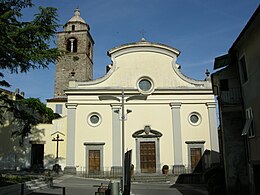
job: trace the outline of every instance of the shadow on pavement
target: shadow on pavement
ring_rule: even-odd
[[[39,193],[35,192],[30,194],[31,195],[57,195],[57,194],[43,193]]]
[[[171,188],[175,188],[184,195],[208,195],[208,192],[206,186],[204,185],[196,184],[198,185],[190,184],[175,184],[169,187]]]
[[[63,195],[63,194],[65,195],[65,189],[64,187],[56,186],[51,186],[53,187],[48,187],[43,189],[39,191],[35,191],[29,194],[32,195]]]

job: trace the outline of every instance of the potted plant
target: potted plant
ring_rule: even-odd
[[[134,172],[134,166],[135,165],[131,164],[131,176],[133,176]]]
[[[169,170],[169,166],[167,165],[163,165],[162,169],[162,173],[166,175],[167,175]]]

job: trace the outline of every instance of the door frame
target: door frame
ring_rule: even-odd
[[[85,149],[85,162],[86,168],[85,170],[88,174],[89,170],[89,150],[99,150],[100,152],[100,172],[103,172],[104,170],[104,157],[103,159],[104,153],[104,148],[105,142],[86,142],[84,143]]]
[[[43,154],[42,153],[43,157],[42,155],[43,159],[42,166],[43,166],[42,168],[46,167],[45,166],[45,155],[44,157],[45,151],[45,146],[44,146],[46,143],[45,141],[35,140],[30,140],[29,143],[31,144],[30,149],[30,164],[31,168],[33,166],[32,163],[34,157],[32,156],[33,148],[32,150],[33,145],[43,145]]]
[[[143,174],[141,173],[141,169],[140,152],[140,142],[155,142],[156,161],[156,172],[154,173],[159,174],[161,173],[160,168],[161,163],[160,162],[160,142],[159,144],[160,139],[158,138],[135,138],[136,142],[136,173],[139,174]]]
[[[185,143],[187,144],[187,148],[188,152],[187,151],[188,155],[188,166],[191,171],[191,154],[190,149],[193,148],[197,148],[201,150],[201,158],[203,158],[204,148],[205,141],[186,141]]]

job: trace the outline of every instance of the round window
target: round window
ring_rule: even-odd
[[[189,122],[193,125],[198,125],[200,123],[201,119],[200,115],[199,114],[199,113],[194,112],[190,114],[189,117]]]
[[[97,113],[93,113],[89,115],[88,120],[89,124],[92,126],[98,126],[101,122],[101,118],[99,114]]]
[[[148,93],[152,91],[153,88],[153,84],[151,80],[147,78],[143,78],[139,80],[138,83],[138,87],[140,91],[144,93]]]
[[[197,115],[193,114],[190,116],[190,121],[193,123],[197,123],[199,121],[199,117]]]

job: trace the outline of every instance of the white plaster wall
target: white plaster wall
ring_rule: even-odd
[[[102,82],[96,81],[91,82],[87,83],[78,83],[78,88],[89,88],[106,87],[110,88],[117,87],[129,87],[137,90],[137,83],[140,78],[144,76],[150,77],[154,83],[157,88],[165,88],[174,87],[178,88],[189,87],[194,88],[195,85],[184,80],[178,76],[175,71],[180,71],[178,70],[174,70],[173,67],[176,67],[175,59],[170,56],[154,51],[153,52],[149,51],[141,51],[137,52],[132,52],[121,55],[112,59],[114,68],[111,69],[112,74],[107,79],[103,79]],[[104,78],[108,77],[107,74]]]
[[[67,116],[67,114],[66,103],[64,102],[48,102],[46,106],[52,109],[55,114],[56,110],[56,104],[62,104],[62,116]]]
[[[188,166],[188,154],[186,141],[205,141],[204,149],[210,149],[210,137],[208,116],[208,112],[206,102],[214,102],[213,95],[192,95],[188,94],[186,95],[150,95],[146,101],[139,100],[135,100],[125,103],[125,110],[132,109],[131,113],[127,115],[127,119],[125,122],[125,150],[133,149],[132,161],[134,165],[136,162],[136,150],[135,139],[131,137],[135,131],[143,129],[145,125],[150,125],[152,129],[156,130],[162,133],[163,135],[160,139],[160,156],[161,164],[167,164],[172,165],[174,161],[173,150],[172,110],[169,103],[182,101],[181,110],[182,146],[183,150],[183,163]],[[76,153],[75,151],[76,164],[79,168],[86,166],[85,146],[84,145],[85,142],[105,142],[104,149],[104,167],[112,167],[112,115],[111,104],[115,104],[117,102],[111,100],[105,101],[99,101],[97,96],[83,96],[79,95],[70,97],[70,102],[76,102],[80,103],[76,109]],[[100,125],[96,127],[91,126],[88,122],[88,116],[93,112],[99,113],[101,115],[102,121]],[[202,118],[201,123],[197,126],[193,126],[188,122],[188,117],[191,112],[198,112]]]
[[[182,135],[183,161],[184,165],[188,165],[188,153],[187,149],[188,147],[186,143],[184,142],[189,141],[205,141],[204,148],[204,150],[208,149],[211,150],[210,141],[209,121],[208,116],[208,112],[207,107],[205,103],[200,103],[202,104],[182,104],[181,109],[181,117]],[[190,124],[189,120],[189,116],[191,112],[196,112],[200,114],[201,118],[201,123],[195,126]]]
[[[136,163],[136,152],[140,152],[135,150],[136,146],[135,138],[132,138],[132,135],[135,131],[143,129],[146,125],[150,125],[151,129],[159,131],[163,134],[160,140],[160,153],[161,163],[165,163],[172,164],[173,160],[173,137],[172,132],[171,113],[171,109],[169,104],[150,104],[152,105],[147,104],[147,105],[129,105],[125,106],[133,111],[129,114],[127,118],[125,132],[126,148],[133,149],[132,158],[133,165]]]
[[[58,163],[62,166],[63,169],[65,167],[66,153],[66,145],[67,141],[66,137],[67,131],[67,117],[63,117],[55,120],[53,120],[52,124],[40,124],[33,128],[30,140],[40,140],[45,141],[44,148],[44,156],[49,155],[53,155],[54,158],[56,158],[56,147],[57,149],[56,142],[55,142],[51,140],[55,137],[56,139],[56,134],[54,135],[50,135],[58,131],[65,135],[66,136],[59,134],[60,138],[65,140],[61,142],[59,142],[59,158],[63,159]],[[45,166],[46,164],[46,157],[45,159]],[[49,168],[51,167],[46,167]]]
[[[112,120],[111,109],[110,105],[104,106],[99,105],[95,104],[86,106],[82,105],[78,105],[76,111],[76,122],[75,145],[76,143],[75,150],[75,160],[76,166],[81,167],[85,167],[86,165],[85,147],[84,144],[86,142],[105,142],[104,149],[104,167],[109,167],[112,163],[112,156],[111,152],[112,144],[111,140],[112,136],[112,126],[111,124]],[[102,121],[100,125],[95,127],[91,126],[88,122],[88,117],[92,112],[96,112],[100,114],[102,118]]]

